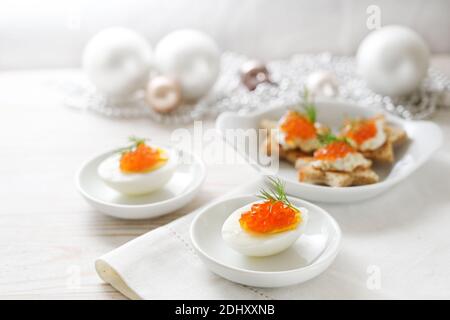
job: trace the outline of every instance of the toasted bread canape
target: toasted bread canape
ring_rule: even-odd
[[[347,120],[341,132],[341,136],[345,137],[353,147],[354,147],[363,154],[366,158],[381,162],[391,163],[395,160],[393,147],[403,143],[407,138],[406,132],[402,128],[391,127],[387,125],[385,117],[382,115],[375,116],[377,117],[367,119]]]
[[[378,182],[378,176],[371,168],[372,162],[366,158],[353,147],[344,139],[339,139],[331,135],[328,135],[324,146],[319,149],[315,152],[313,157],[306,157],[298,158],[295,165],[298,170],[298,175],[299,181],[314,184],[321,184],[336,187],[342,187],[367,184]]]
[[[394,155],[394,151],[392,143],[391,143],[388,138],[385,143],[380,147],[374,150],[370,150],[362,151],[360,152],[367,158],[375,161],[387,163],[393,163],[395,159]]]
[[[405,130],[401,128],[389,126],[386,126],[385,128],[386,134],[387,132],[388,139],[394,147],[400,146],[401,145],[406,142],[408,138],[407,134]]]
[[[306,166],[298,171],[299,176],[299,180],[302,182],[313,184],[325,185],[333,187],[343,187],[372,184],[379,181],[378,175],[371,169],[358,169],[352,172],[323,171],[315,168],[311,166]]]
[[[294,165],[298,159],[303,157],[307,157],[309,155],[298,149],[285,150],[279,145],[275,138],[274,131],[269,131],[268,137],[266,139],[263,143],[262,148],[264,148],[266,155],[270,156],[278,153],[279,158],[288,162]]]
[[[291,106],[277,122],[276,127],[276,140],[284,150],[298,149],[306,153],[312,153],[321,146],[318,137],[322,132],[329,131],[324,125],[317,122],[316,108],[313,102],[311,101],[307,90],[305,90],[302,102],[299,105]]]
[[[379,181],[379,177],[372,169],[372,162],[391,163],[395,160],[394,148],[404,143],[407,139],[406,131],[401,128],[388,125],[384,115],[378,115],[372,118],[347,120],[344,125],[338,137],[332,135],[329,127],[316,121],[316,110],[314,105],[309,99],[306,91],[302,103],[287,110],[279,120],[261,119],[260,127],[267,130],[267,136],[262,145],[264,152],[269,156],[277,154],[279,158],[293,164],[298,171],[298,177],[300,181],[309,183],[326,185],[334,187],[340,187],[371,184]]]
[[[260,128],[268,130],[267,140],[263,144],[267,154],[271,155],[275,149],[282,160],[286,160],[294,164],[297,158],[309,155],[320,147],[319,136],[331,132],[328,127],[316,121],[316,112],[315,105],[310,101],[308,92],[305,88],[303,100],[299,105],[289,108],[281,118],[277,121],[266,119],[262,119],[260,123]]]

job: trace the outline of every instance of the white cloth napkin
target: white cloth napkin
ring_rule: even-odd
[[[99,258],[95,264],[100,277],[131,299],[154,299],[336,299],[393,298],[450,298],[450,239],[448,231],[450,227],[450,159],[446,153],[441,153],[405,181],[382,195],[364,202],[338,205],[319,204],[336,218],[344,234],[342,250],[330,268],[317,278],[296,286],[272,289],[252,288],[233,283],[210,272],[197,257],[189,238],[189,226],[195,212],[137,238]],[[256,181],[235,190],[228,195],[256,192],[261,181]]]
[[[260,290],[232,283],[210,272],[200,260],[191,244],[189,234],[190,222],[199,209],[166,225],[151,231],[100,257],[96,262],[97,272],[104,281],[109,283],[126,296],[133,299],[269,299],[270,297]],[[237,194],[244,194],[255,193],[263,183],[261,180],[256,180],[236,189],[222,197],[223,198]]]

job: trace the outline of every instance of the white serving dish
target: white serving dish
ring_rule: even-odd
[[[124,195],[107,186],[99,177],[97,171],[99,165],[103,160],[112,155],[114,151],[105,152],[92,158],[82,165],[76,176],[76,185],[78,190],[88,203],[102,213],[115,217],[125,219],[141,219],[152,218],[172,212],[182,207],[192,200],[200,188],[206,176],[206,169],[202,160],[189,152],[180,150],[178,159],[179,163],[175,172],[172,177],[166,185],[160,189],[149,194],[137,196]]]
[[[314,201],[333,203],[342,203],[358,201],[373,197],[387,190],[403,180],[425,163],[442,144],[443,140],[442,132],[438,125],[428,121],[408,121],[385,113],[388,123],[404,128],[409,136],[408,142],[395,149],[395,155],[396,159],[394,165],[374,165],[374,169],[380,178],[379,182],[371,185],[335,188],[326,186],[315,185],[299,182],[297,178],[297,172],[292,165],[281,161],[278,170],[274,171],[263,165],[261,159],[262,149],[256,157],[254,152],[249,152],[249,147],[245,148],[244,139],[230,139],[229,130],[238,129],[258,129],[262,119],[269,119],[278,120],[288,107],[286,105],[262,110],[248,115],[241,115],[234,113],[224,113],[219,116],[216,123],[216,127],[221,133],[225,140],[229,143],[255,168],[264,176],[275,175],[285,181],[287,194]],[[384,112],[379,109],[364,107],[352,103],[331,101],[316,101],[318,121],[328,125],[337,130],[342,124],[344,117],[370,117]],[[257,142],[259,147],[262,142],[262,135]]]
[[[303,235],[288,249],[278,254],[267,257],[251,257],[245,256],[231,249],[222,239],[221,232],[223,224],[231,213],[249,203],[256,201],[257,197],[253,195],[248,195],[228,198],[214,203],[199,212],[191,224],[190,234],[192,243],[201,259],[211,271],[231,281],[246,285],[260,287],[282,287],[301,283],[317,276],[327,269],[338,253],[341,241],[341,232],[337,223],[326,211],[315,205],[308,202],[294,198],[288,198],[296,207],[305,207],[308,211],[308,221]]]

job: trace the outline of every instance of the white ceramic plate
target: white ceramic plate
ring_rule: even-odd
[[[235,251],[226,245],[221,236],[222,225],[231,213],[237,209],[258,199],[255,195],[250,195],[229,198],[212,204],[200,211],[191,224],[190,234],[193,245],[202,260],[211,271],[231,281],[251,286],[262,287],[279,287],[292,285],[304,282],[322,273],[333,261],[339,251],[341,239],[341,232],[337,223],[326,211],[311,203],[294,198],[290,198],[291,202],[298,207],[305,207],[308,211],[308,221],[304,234],[288,249],[276,255],[265,257],[247,257]]]
[[[442,130],[435,124],[428,121],[408,121],[386,114],[389,123],[401,127],[406,130],[409,140],[406,144],[395,149],[395,155],[396,159],[394,165],[375,165],[374,169],[380,177],[380,182],[371,185],[335,188],[298,182],[297,172],[291,164],[280,162],[279,169],[274,173],[286,183],[286,190],[288,194],[314,201],[337,203],[352,202],[370,198],[387,190],[407,177],[429,159],[432,154],[441,146],[443,139]],[[224,113],[219,116],[216,123],[216,127],[222,134],[225,140],[229,143],[259,171],[264,175],[275,174],[262,165],[261,156],[254,156],[255,152],[249,152],[248,140],[246,144],[244,139],[235,139],[228,129],[258,129],[261,119],[268,119],[278,120],[286,110],[286,105],[263,110],[249,115],[241,115],[234,113]],[[318,121],[328,125],[335,130],[339,129],[345,117],[370,117],[383,112],[378,109],[363,107],[351,103],[331,101],[317,101]],[[257,145],[262,144],[262,137],[258,137]]]
[[[200,159],[188,152],[184,151],[180,151],[179,156],[180,163],[171,179],[163,188],[147,195],[137,196],[129,196],[121,194],[107,186],[100,178],[97,173],[97,169],[99,165],[103,160],[112,155],[113,151],[110,151],[97,156],[83,164],[76,177],[76,185],[78,190],[88,203],[101,212],[114,217],[125,219],[142,219],[151,218],[175,211],[189,202],[195,195],[201,186],[205,178],[206,172],[205,166]]]

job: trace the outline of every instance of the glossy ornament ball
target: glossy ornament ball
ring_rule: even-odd
[[[220,53],[218,47],[213,39],[206,34],[199,31],[187,29],[171,32],[159,42],[155,49],[155,63],[159,71],[163,74],[177,79],[181,86],[183,98],[187,100],[196,100],[207,94],[207,93],[214,84],[218,76],[220,68]]]
[[[271,82],[270,79],[269,72],[265,64],[259,61],[251,60],[246,62],[242,65],[240,70],[241,80],[244,85],[251,91],[255,90],[258,85],[264,82]]]
[[[314,72],[309,75],[306,82],[306,86],[310,93],[315,96],[322,97],[335,97],[338,93],[338,82],[336,77],[334,73],[329,71],[323,70],[318,71]]]
[[[359,47],[357,54],[357,58],[358,70],[370,88],[374,91],[380,94],[392,96],[398,96],[408,94],[418,88],[425,77],[429,66],[429,50],[424,40],[414,31],[406,27],[393,25],[382,28],[369,34],[362,42]]]
[[[83,68],[89,78],[99,91],[111,98],[118,99],[125,99],[130,95],[139,89],[144,88],[148,78],[151,64],[152,54],[151,47],[143,37],[131,30],[119,27],[114,27],[103,30],[93,37],[85,47],[83,55]]]
[[[160,113],[166,113],[170,112],[174,110],[182,104],[182,98],[181,89],[179,84],[176,80],[169,77],[162,76],[158,76],[151,79],[147,86],[146,93],[145,97],[148,104],[156,111]]]

